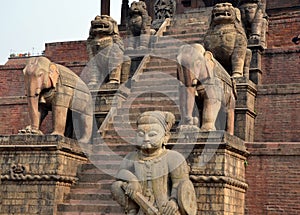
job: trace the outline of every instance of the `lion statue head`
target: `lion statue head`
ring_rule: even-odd
[[[130,7],[130,13],[129,11],[130,16],[134,15],[138,15],[143,16],[147,14],[148,14],[147,9],[146,3],[142,1],[136,2],[138,1],[134,1],[134,3],[133,1]]]
[[[233,7],[231,3],[218,3],[213,7],[211,19],[211,24],[215,25],[224,24],[234,24],[237,22],[241,23],[241,16],[240,12],[238,8]]]
[[[244,35],[245,33],[242,23],[240,10],[238,8],[232,7],[234,6],[230,3],[217,3],[213,8],[211,18],[210,29],[212,29],[217,26],[222,25],[229,25],[227,24],[234,26],[236,30],[240,33]]]
[[[100,15],[102,16],[97,15],[94,20],[91,21],[91,25],[89,34],[91,38],[92,37],[93,37],[101,35],[114,35],[119,34],[117,22],[111,17],[107,15]]]

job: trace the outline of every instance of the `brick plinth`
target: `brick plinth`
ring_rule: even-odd
[[[235,113],[235,130],[234,134],[238,137],[246,141],[253,141],[254,137],[254,125],[256,116],[255,109],[255,101],[257,93],[257,89],[255,84],[251,81],[245,78],[238,78],[237,80],[236,78],[237,95],[237,99]]]
[[[0,154],[1,176],[1,182],[0,191],[2,194],[2,206],[0,214],[56,214],[57,204],[63,201],[65,194],[69,193],[71,185],[77,181],[76,174],[78,165],[85,163],[87,160],[85,156],[82,152],[76,141],[58,136],[51,135],[41,136],[13,135],[15,136],[0,136]]]
[[[191,168],[190,175],[191,180],[193,181],[196,192],[198,204],[198,214],[222,214],[226,215],[237,214],[244,214],[245,202],[245,193],[248,186],[245,181],[245,163],[248,153],[242,140],[236,137],[220,131],[214,132],[205,132],[195,133],[191,136],[197,137],[197,141],[194,143],[180,143],[183,142],[187,142],[184,139],[192,134],[178,134],[178,143],[174,144],[169,144],[167,148],[172,148],[180,152],[187,157],[187,160]]]

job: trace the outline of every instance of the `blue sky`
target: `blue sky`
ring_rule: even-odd
[[[87,39],[90,25],[90,22],[95,16],[100,14],[100,0],[16,0],[1,0],[0,15],[0,25],[1,29],[0,40],[0,65],[4,64],[11,53],[25,53],[29,52],[35,54],[41,53],[45,48],[45,43],[82,40]],[[111,0],[111,16],[119,22],[120,21],[121,5],[122,0]]]

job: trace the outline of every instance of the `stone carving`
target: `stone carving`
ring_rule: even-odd
[[[155,19],[152,24],[152,28],[156,29],[157,31],[166,18],[171,18],[175,15],[176,11],[176,1],[172,0],[156,0],[155,4],[154,5]]]
[[[7,174],[4,174],[0,175],[0,179],[2,180],[19,181],[55,181],[74,184],[78,181],[78,178],[69,176],[63,176],[51,174],[39,174],[41,175],[35,174],[30,174],[26,173],[26,167],[20,164],[18,164],[13,166],[10,169]]]
[[[25,78],[25,87],[28,100],[29,116],[31,124],[19,132],[22,134],[43,134],[39,129],[42,122],[48,113],[48,111],[52,111],[53,130],[52,134],[72,137],[73,133],[73,126],[72,119],[78,119],[78,126],[81,126],[80,129],[81,136],[77,139],[82,142],[88,142],[91,138],[93,122],[93,115],[92,98],[88,88],[84,82],[74,73],[69,69],[61,65],[53,63],[45,57],[36,57],[30,58],[23,71]]]
[[[240,7],[239,8],[241,12],[241,16],[243,25],[246,32],[247,38],[248,36],[249,43],[261,43],[264,47],[266,43],[266,33],[268,25],[267,16],[265,10],[265,4],[260,0],[244,0]]]
[[[130,70],[130,58],[124,55],[124,45],[119,33],[117,22],[109,16],[105,15],[97,16],[91,21],[91,25],[87,42],[87,48],[89,59],[95,61],[92,67],[91,75],[91,79],[88,85],[92,88],[96,85],[99,84],[100,80],[107,79],[105,76],[109,74],[108,80],[104,81],[106,82],[119,84],[121,81],[121,76],[129,76]],[[101,52],[101,54],[97,54]]]
[[[204,45],[205,49],[212,52],[217,60],[221,63],[228,73],[234,77],[242,77],[245,73],[245,77],[249,75],[249,70],[251,58],[251,50],[247,49],[247,38],[241,22],[241,17],[240,12],[238,8],[234,8],[231,3],[219,3],[213,7],[210,26],[204,40]]]
[[[182,119],[180,125],[198,125],[198,118],[193,116],[195,97],[198,105],[199,114],[201,118],[201,131],[214,131],[216,128],[224,130],[225,126],[228,133],[233,134],[234,132],[234,112],[236,97],[234,80],[229,75],[213,56],[211,52],[205,50],[201,44],[194,44],[192,45],[184,45],[180,47],[177,59],[178,62],[177,77],[181,82],[180,91],[180,110]],[[224,117],[222,120],[218,120],[218,115],[221,113],[227,114],[227,122]]]
[[[164,145],[168,140],[170,136],[170,130],[175,121],[174,115],[170,112],[152,111],[142,113],[138,118],[137,123],[137,136],[136,138],[138,151],[130,153],[125,157],[121,164],[119,172],[117,174],[117,181],[112,184],[112,193],[114,197],[125,209],[127,214],[133,215],[138,214],[144,214],[148,215],[152,214],[177,215],[183,214],[196,215],[197,209],[195,191],[192,183],[189,179],[189,169],[184,157],[176,151],[164,149]]]
[[[151,30],[151,25],[152,19],[148,14],[146,6],[146,3],[143,1],[133,1],[129,10],[128,24],[127,28],[128,32],[128,50],[139,49],[147,49],[149,46]]]

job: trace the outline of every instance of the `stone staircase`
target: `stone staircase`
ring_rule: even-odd
[[[208,18],[210,13],[210,8],[176,16],[168,27],[163,37],[158,38],[154,48],[149,55],[145,56],[142,62],[144,66],[132,77],[130,92],[125,100],[121,102],[118,106],[112,108],[101,128],[101,137],[97,138],[90,151],[88,157],[90,162],[79,167],[77,175],[79,180],[77,184],[71,188],[70,194],[65,197],[64,203],[58,206],[58,215],[84,215],[125,214],[121,208],[112,198],[110,191],[110,187],[122,159],[128,152],[134,150],[135,131],[136,127],[135,123],[138,115],[143,112],[154,110],[169,111],[175,114],[177,124],[180,119],[178,88],[178,82],[176,76],[176,55],[179,47],[186,43],[201,42],[209,22]]]

